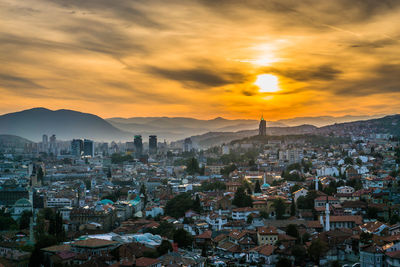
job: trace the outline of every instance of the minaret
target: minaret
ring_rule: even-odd
[[[266,184],[266,175],[264,171],[263,180],[263,185]]]
[[[325,231],[330,231],[330,218],[329,213],[330,215],[329,207],[329,203],[327,198],[326,208],[325,215],[326,224],[325,222]]]
[[[316,177],[315,182],[315,190],[318,191],[319,189],[319,179],[320,178]]]

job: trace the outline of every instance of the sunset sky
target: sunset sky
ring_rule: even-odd
[[[275,120],[303,116],[392,114],[400,112],[400,0],[337,0],[333,1],[289,0],[270,1],[218,0],[34,0],[25,1],[0,0],[0,114],[36,107],[55,109],[66,108],[95,114],[105,118],[119,116],[123,117],[144,116],[182,116],[206,119],[217,117],[258,119],[262,112],[267,120]]]

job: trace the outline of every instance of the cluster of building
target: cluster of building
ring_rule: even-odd
[[[247,139],[200,151],[195,149],[191,139],[186,139],[180,148],[168,146],[165,142],[160,144],[153,134],[145,147],[140,135],[135,136],[133,142],[104,144],[85,139],[75,139],[69,142],[58,142],[54,135],[47,142],[47,136],[43,136],[39,152],[47,152],[38,155],[5,152],[0,159],[0,201],[3,217],[10,216],[21,229],[5,229],[0,239],[0,258],[12,266],[27,266],[31,256],[23,247],[36,245],[40,213],[50,210],[61,217],[65,238],[56,245],[40,248],[46,266],[194,266],[224,266],[233,265],[274,266],[285,260],[299,266],[314,264],[325,266],[335,263],[350,266],[400,266],[400,185],[398,141],[388,136],[361,136],[338,143],[316,144],[306,138],[286,139],[268,139],[266,123],[262,118],[258,134],[264,138]],[[189,192],[193,202],[199,201],[199,207],[189,207],[183,203],[172,204],[175,197]],[[181,228],[191,237],[188,244],[183,245],[177,237],[166,232],[167,225],[175,233]],[[196,158],[197,170],[188,171],[192,157]],[[29,224],[22,226],[25,216],[30,216]],[[167,243],[171,246],[165,251],[161,249]],[[251,201],[240,201],[246,198]]]

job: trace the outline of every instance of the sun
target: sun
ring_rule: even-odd
[[[260,89],[259,91],[263,93],[274,92],[276,92],[280,90],[279,83],[279,81],[277,77],[273,75],[269,74],[260,74],[262,75],[258,75],[256,80],[254,84],[258,86]]]

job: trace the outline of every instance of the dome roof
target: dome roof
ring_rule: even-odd
[[[14,205],[15,206],[25,207],[29,207],[33,205],[31,203],[28,199],[24,198],[20,198],[22,199],[17,200]]]
[[[262,185],[263,188],[267,188],[271,186],[267,183],[266,183]]]
[[[113,205],[114,203],[112,200],[108,199],[104,199],[98,202],[101,204],[104,205],[110,204]]]

